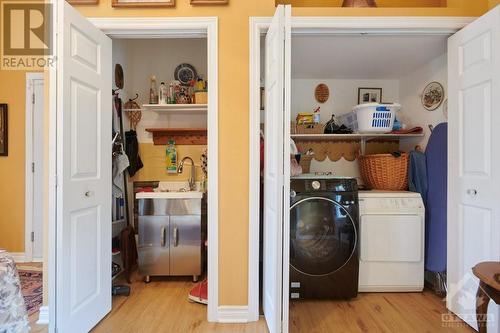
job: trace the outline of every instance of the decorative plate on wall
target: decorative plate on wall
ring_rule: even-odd
[[[444,92],[444,87],[438,82],[430,82],[424,89],[421,97],[421,101],[424,108],[429,111],[433,111],[440,107],[443,102],[445,93]]]
[[[329,89],[327,85],[322,83],[320,84],[318,84],[315,89],[315,98],[317,102],[321,103],[325,103],[329,98]]]
[[[181,63],[175,70],[174,76],[176,80],[177,80],[183,85],[187,86],[190,82],[191,81],[197,78],[197,73],[195,69],[192,65],[185,63]]]

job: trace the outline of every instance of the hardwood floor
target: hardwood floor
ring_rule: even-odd
[[[188,301],[187,297],[189,292],[194,285],[189,278],[153,278],[148,285],[137,277],[133,282],[130,297],[120,296],[113,297],[113,309],[91,332],[96,333],[109,333],[113,332],[128,333],[155,333],[170,332],[174,333],[195,332],[246,332],[250,333],[267,331],[266,325],[263,319],[257,322],[246,324],[229,324],[209,323],[206,319],[206,306]]]
[[[327,333],[331,332],[350,333],[366,332],[411,333],[433,333],[446,332],[469,333],[476,332],[463,323],[461,327],[447,328],[442,326],[441,314],[447,313],[444,301],[429,291],[422,293],[375,293],[361,294],[357,299],[349,301],[308,301],[292,302],[290,312],[290,333]],[[187,295],[194,284],[187,278],[156,278],[146,285],[137,276],[132,285],[132,291],[130,297],[120,296],[113,297],[113,309],[91,332],[96,333],[142,333],[229,332],[254,333],[267,332],[267,326],[262,316],[258,322],[245,324],[229,324],[207,323],[206,318],[206,306],[188,302]],[[46,327],[34,324],[37,318],[30,318],[33,333],[47,333]]]
[[[422,333],[427,332],[431,333],[446,332],[471,333],[476,332],[462,321],[453,328],[442,327],[441,315],[449,313],[445,307],[445,302],[430,291],[425,291],[421,293],[360,293],[357,299],[349,301],[307,301],[291,302],[290,311],[290,333],[306,332],[310,333],[321,332],[339,332],[346,333],[369,332]]]

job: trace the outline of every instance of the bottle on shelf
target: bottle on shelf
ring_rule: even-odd
[[[175,92],[174,82],[172,82],[169,84],[168,99],[168,104],[174,104],[176,103]]]
[[[174,140],[169,140],[168,145],[166,149],[166,167],[167,173],[177,173],[177,153]]]
[[[168,90],[164,82],[161,82],[159,90],[159,104],[166,105],[164,104],[168,104]]]
[[[157,85],[156,76],[152,75],[150,79],[150,89],[149,100],[149,104],[158,104],[158,92]]]

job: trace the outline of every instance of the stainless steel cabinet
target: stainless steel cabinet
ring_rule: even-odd
[[[139,270],[140,274],[146,277],[146,281],[149,281],[149,276],[183,276],[192,275],[195,281],[201,273],[202,265],[201,254],[202,250],[201,227],[201,200],[191,199],[139,199],[138,234]]]

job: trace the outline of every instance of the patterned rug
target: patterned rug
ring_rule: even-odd
[[[41,270],[37,269],[25,269],[18,266],[18,273],[20,278],[21,284],[22,293],[25,301],[28,315],[30,315],[37,312],[42,304],[43,298],[43,274]]]

